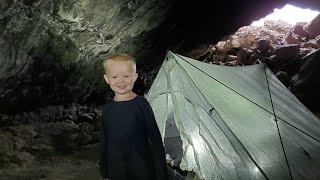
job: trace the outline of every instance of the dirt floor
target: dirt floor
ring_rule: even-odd
[[[41,162],[37,162],[32,165],[28,167],[22,168],[10,168],[0,169],[0,180],[101,180],[100,176],[98,163],[99,155],[97,149],[97,145],[89,145],[89,146],[82,148],[81,151],[75,152],[74,154],[67,156],[57,156],[53,157],[49,160],[42,160]],[[169,180],[184,180],[181,175],[169,168]],[[166,141],[168,145],[172,141]],[[174,152],[172,155],[175,156]]]
[[[36,163],[29,167],[23,168],[12,168],[0,169],[0,174],[1,180],[101,180],[98,167],[98,153],[91,149],[84,149],[83,151],[77,152],[72,155],[68,156],[61,156],[52,158],[52,160],[48,160]]]

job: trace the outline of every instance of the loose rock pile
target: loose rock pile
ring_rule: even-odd
[[[62,155],[72,153],[86,147],[88,145],[97,143],[99,141],[98,134],[99,129],[98,126],[100,115],[100,110],[85,105],[73,104],[62,106],[50,106],[32,111],[14,115],[0,115],[0,168],[17,167],[27,167],[38,161],[49,160],[57,155]]]
[[[276,21],[268,20],[264,22],[264,26],[260,27],[252,26],[246,26],[239,28],[237,32],[224,38],[216,44],[209,47],[204,50],[192,51],[186,55],[208,63],[233,66],[239,66],[265,63],[276,75],[282,82],[286,86],[309,108],[315,112],[320,112],[320,87],[319,82],[320,70],[320,15],[319,15],[310,22],[302,22],[292,25],[282,21]]]

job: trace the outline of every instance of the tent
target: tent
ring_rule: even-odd
[[[288,90],[264,64],[245,66],[224,66],[204,63],[173,53],[169,51],[146,97],[149,101],[154,111],[159,128],[164,140],[172,138],[181,138],[182,142],[181,148],[182,158],[178,165],[183,170],[196,172],[197,178],[206,180],[217,179],[224,179],[228,180],[237,179],[282,179],[320,179],[320,120],[314,115]]]

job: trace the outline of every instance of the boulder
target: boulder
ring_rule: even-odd
[[[264,53],[268,51],[269,50],[269,46],[271,42],[270,41],[270,40],[265,39],[261,39],[257,41],[254,47],[257,51],[258,50],[259,53]]]
[[[301,42],[302,40],[302,38],[298,35],[290,32],[288,33],[287,33],[284,40],[285,40],[287,44],[297,44]]]
[[[72,122],[60,122],[52,124],[51,139],[52,137],[52,144],[57,151],[60,152],[65,153],[69,153],[73,152],[81,147],[90,143],[92,139],[90,135],[89,135],[84,131],[80,129],[78,125],[77,125]]]
[[[312,49],[310,48],[318,49],[319,47],[319,46],[316,40],[314,39],[312,39],[307,42],[301,44],[302,49],[303,48],[305,48]]]
[[[320,47],[320,35],[318,35],[315,39],[315,40],[319,47]]]
[[[286,86],[288,86],[290,82],[290,78],[288,74],[287,73],[283,71],[280,71],[276,73],[276,77]]]
[[[237,56],[237,64],[245,64],[247,63],[248,55],[247,51],[243,48],[242,48],[238,51]]]
[[[87,122],[84,122],[79,124],[79,128],[87,134],[92,134],[94,131],[94,125],[91,124]]]
[[[300,50],[299,57],[303,58],[304,57],[313,51],[314,51],[314,49],[306,48],[300,48]]]
[[[299,47],[299,46],[295,44],[296,45],[278,45],[274,47],[276,47],[275,50],[275,55],[279,58],[284,59],[288,59],[298,56],[299,52],[300,52]]]
[[[301,61],[304,62],[299,71],[298,76],[292,83],[289,88],[299,99],[302,103],[308,107],[311,111],[320,111],[320,104],[319,106],[320,98],[320,86],[319,81],[320,73],[319,68],[320,70],[320,51],[319,49],[316,51],[311,53],[304,57]]]
[[[231,41],[232,41],[234,46],[239,48],[240,47],[248,47],[254,45],[256,42],[255,37],[256,39],[256,34],[255,29],[257,29],[256,27],[246,26],[239,28],[237,32],[234,35],[230,36]]]
[[[232,45],[232,47],[237,48],[239,48],[243,46],[242,43],[239,38],[235,36],[231,36],[230,40]]]
[[[252,54],[249,59],[248,59],[246,63],[247,65],[261,63],[262,62],[261,58],[262,60],[263,56],[262,54],[257,52],[257,53]]]
[[[217,55],[213,55],[212,57],[212,61],[215,62],[219,62],[223,60],[221,56]]]
[[[49,145],[43,144],[39,144],[31,146],[29,150],[28,151],[28,152],[37,157],[43,159],[49,159],[53,157],[55,153],[55,148]]]
[[[9,151],[5,151],[7,152],[0,152],[0,168],[10,168],[20,167],[24,168],[33,163],[35,159],[33,155],[32,155],[27,152]]]
[[[292,27],[291,32],[298,35],[302,37],[304,37],[308,36],[308,31],[307,33],[304,29],[304,26],[308,23],[306,22],[298,22],[297,24]]]
[[[12,118],[7,115],[1,115],[0,113],[0,127],[4,127],[16,125],[15,124],[13,120],[13,118]]]
[[[225,60],[222,62],[230,62],[237,61],[237,56],[231,55],[227,55],[226,57],[225,55]]]
[[[256,37],[258,39],[265,38],[263,39],[268,39],[272,42],[271,43],[275,44],[279,44],[279,40],[283,39],[283,38],[285,34],[286,33],[280,33],[269,29],[264,27],[263,27],[261,28],[260,28]]]
[[[232,46],[231,42],[229,41],[231,40],[226,40],[228,41],[220,41],[216,44],[215,48],[216,48],[218,52],[226,52],[230,50]]]
[[[311,21],[304,26],[304,30],[308,32],[309,35],[313,38],[314,38],[319,35],[320,35],[320,14],[317,16]]]
[[[279,33],[284,33],[289,32],[292,27],[292,25],[284,21],[278,20],[279,21],[270,20],[266,20],[264,23],[264,27],[265,27],[271,30],[275,31]]]
[[[23,149],[24,148],[28,147],[29,144],[33,142],[34,138],[38,135],[36,128],[30,125],[22,125],[20,126],[13,126],[5,128],[0,129],[0,151],[19,151]]]

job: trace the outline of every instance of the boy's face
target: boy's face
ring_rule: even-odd
[[[133,87],[138,75],[135,71],[134,65],[129,61],[116,61],[110,60],[106,62],[105,67],[105,73],[104,77],[105,81],[109,84],[111,88],[115,93],[117,95],[126,95],[132,92]]]

